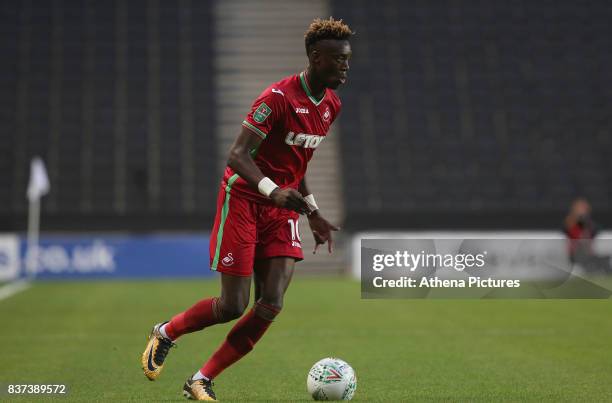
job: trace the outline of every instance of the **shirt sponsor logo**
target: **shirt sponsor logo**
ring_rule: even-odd
[[[286,137],[285,143],[292,146],[300,146],[304,148],[317,148],[324,138],[324,136],[320,136],[316,135],[300,133],[296,134],[293,132],[289,132]]]
[[[301,114],[309,114],[309,112],[308,108],[304,108],[296,107],[296,113]]]

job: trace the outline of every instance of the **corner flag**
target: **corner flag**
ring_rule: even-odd
[[[44,163],[40,157],[36,157],[32,159],[30,167],[30,177],[27,192],[27,197],[30,202],[37,200],[49,192],[50,188],[49,180]]]
[[[31,162],[30,175],[27,192],[27,197],[29,201],[28,226],[28,232],[27,236],[28,242],[27,255],[25,261],[26,274],[29,279],[33,279],[37,271],[38,265],[40,221],[40,198],[50,191],[50,183],[43,160],[39,157],[34,157]]]

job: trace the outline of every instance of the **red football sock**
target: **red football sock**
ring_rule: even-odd
[[[200,301],[185,311],[174,316],[166,326],[165,329],[166,334],[173,340],[185,334],[200,330],[206,327],[219,323],[219,316],[216,310],[217,310],[218,298],[209,298]]]
[[[230,366],[240,359],[252,350],[254,345],[264,334],[272,322],[272,320],[263,318],[257,314],[254,306],[245,316],[243,316],[235,325],[228,334],[225,341],[199,371],[210,380],[217,377],[222,371]],[[257,302],[259,309],[265,309],[271,317],[276,316],[280,311],[272,306]]]

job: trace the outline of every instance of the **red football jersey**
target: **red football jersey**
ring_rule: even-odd
[[[241,124],[263,140],[258,148],[251,151],[254,161],[264,174],[282,188],[292,188],[297,189],[306,171],[308,163],[317,147],[322,143],[332,123],[340,112],[341,102],[333,90],[327,88],[321,100],[315,99],[311,93],[304,72],[288,77],[266,88],[254,102],[250,112]],[[270,199],[262,195],[229,167],[225,169],[222,185],[228,192],[262,203],[271,203]]]

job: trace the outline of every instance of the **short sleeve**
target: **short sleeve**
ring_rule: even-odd
[[[267,137],[273,127],[282,119],[284,107],[284,95],[279,92],[273,92],[271,88],[267,88],[253,103],[250,111],[242,125],[263,139]]]

